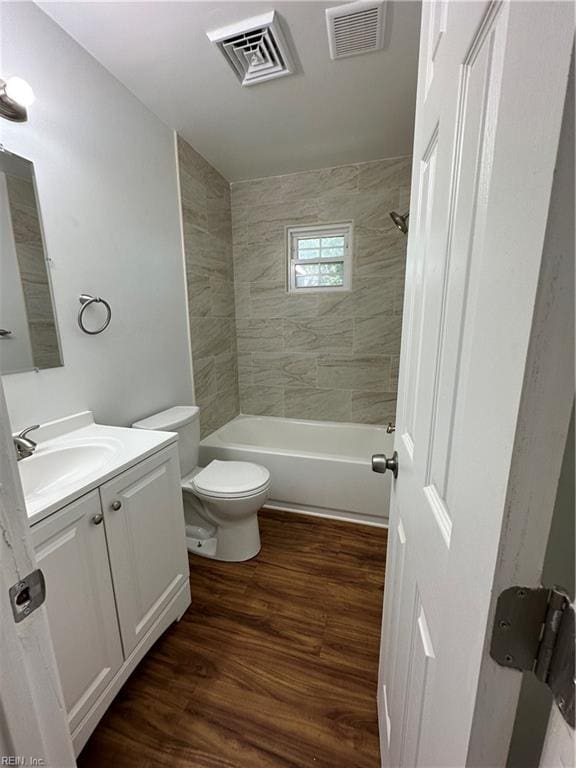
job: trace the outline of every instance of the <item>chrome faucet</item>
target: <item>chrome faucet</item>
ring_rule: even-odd
[[[36,442],[27,437],[28,433],[39,428],[41,425],[34,425],[23,430],[15,436],[13,438],[14,445],[18,461],[32,456],[37,446]]]

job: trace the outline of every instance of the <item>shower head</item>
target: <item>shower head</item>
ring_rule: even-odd
[[[408,225],[409,211],[402,215],[398,214],[398,213],[394,211],[389,213],[392,220],[396,226],[402,233],[407,234],[408,232]]]

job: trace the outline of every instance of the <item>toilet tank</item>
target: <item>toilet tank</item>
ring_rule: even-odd
[[[133,428],[140,429],[157,430],[178,433],[179,437],[178,450],[179,454],[181,477],[189,474],[196,467],[198,463],[200,436],[199,408],[195,406],[176,406],[160,412],[132,424]]]

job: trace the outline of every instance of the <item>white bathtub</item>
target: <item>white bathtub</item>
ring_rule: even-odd
[[[238,416],[202,441],[200,447],[200,463],[203,467],[213,459],[247,461],[258,463],[268,468],[272,476],[271,497],[266,506],[296,512],[304,512],[377,525],[387,525],[390,490],[390,473],[378,474],[371,471],[371,458],[374,453],[393,454],[393,435],[387,434],[384,427],[254,416]]]

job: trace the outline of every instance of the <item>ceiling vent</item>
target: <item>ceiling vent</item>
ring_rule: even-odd
[[[286,41],[281,31],[277,14],[273,11],[215,31],[207,33],[208,38],[218,46],[244,87],[294,73],[294,67]]]
[[[375,51],[383,48],[384,42],[384,16],[385,4],[384,0],[377,0],[373,3],[369,0],[358,0],[358,1],[326,9],[326,16],[331,59],[337,59]]]

